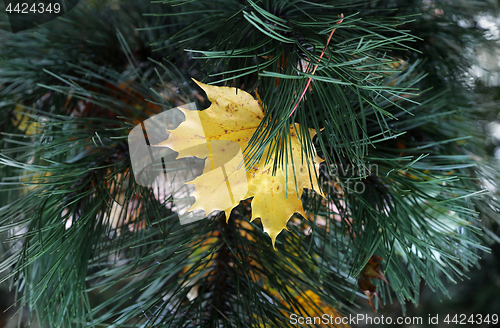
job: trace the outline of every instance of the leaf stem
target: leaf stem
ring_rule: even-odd
[[[293,113],[294,113],[300,102],[304,96],[311,82],[312,78],[308,78],[308,80],[306,86],[303,91],[300,97],[289,116],[290,117],[291,117]],[[333,29],[330,34],[327,43],[324,48],[321,54],[320,55],[319,60],[321,60],[330,41],[336,29]],[[340,14],[340,20],[335,24],[339,24],[343,22],[343,18],[344,18],[343,14]],[[311,75],[313,75],[315,72],[319,64],[319,62],[315,65]]]

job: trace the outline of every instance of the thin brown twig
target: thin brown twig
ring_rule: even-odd
[[[289,116],[290,117],[291,117],[293,113],[294,113],[300,102],[304,96],[311,82],[312,78],[310,77],[307,82],[306,86],[302,93],[300,97]],[[324,54],[326,49],[328,46],[331,39],[333,35],[336,30],[336,28],[331,31],[328,40],[320,56],[319,57],[319,61],[320,61]],[[341,13],[340,18],[340,20],[335,24],[339,24],[343,22],[343,18],[345,17]],[[313,70],[311,74],[312,75],[314,74],[319,64],[319,62],[315,65]]]

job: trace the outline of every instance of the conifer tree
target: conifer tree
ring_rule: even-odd
[[[487,151],[476,121],[491,115],[491,107],[477,90],[468,70],[475,62],[472,49],[496,46],[476,24],[477,14],[497,11],[496,1],[452,2],[443,0],[317,1],[269,1],[265,0],[100,2],[82,1],[63,17],[16,34],[0,30],[0,225],[1,247],[0,282],[15,291],[17,310],[28,311],[29,323],[47,327],[294,327],[293,318],[328,315],[338,328],[348,326],[336,319],[357,312],[357,304],[369,302],[374,312],[388,303],[417,304],[422,281],[437,293],[447,293],[442,281],[461,281],[489,244],[500,241],[495,232],[499,225],[498,163]],[[265,181],[274,181],[277,172],[295,188],[279,203],[262,193],[236,199],[237,205],[188,224],[181,224],[174,194],[159,183],[152,187],[139,184],[132,168],[129,132],[148,119],[176,107],[194,102],[201,114],[217,104],[218,90],[232,90],[237,97],[249,96],[263,114],[243,152],[247,171],[259,165],[270,169]],[[190,162],[172,158],[184,171],[211,159],[201,157]],[[300,168],[304,162],[309,178],[298,186],[296,172],[284,168]],[[276,222],[278,215],[298,202],[282,227]],[[222,127],[239,114],[232,112],[219,121]],[[256,202],[268,201],[271,210],[262,213]],[[216,204],[217,195],[207,200]]]

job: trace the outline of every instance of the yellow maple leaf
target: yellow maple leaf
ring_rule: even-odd
[[[28,135],[34,135],[38,133],[40,129],[40,123],[34,120],[23,112],[24,106],[17,104],[14,110],[13,115],[15,115],[11,118],[11,122],[16,125],[19,130],[24,131]]]
[[[303,188],[313,189],[321,194],[316,178],[320,160],[313,147],[310,151],[316,159],[313,166],[302,159],[301,128],[297,123],[291,126],[287,153],[288,159],[282,162],[289,163],[289,167],[278,167],[273,176],[274,151],[267,148],[261,156],[262,160],[245,171],[245,165],[237,158],[243,158],[247,165],[251,156],[247,149],[248,144],[265,115],[259,102],[246,92],[235,88],[211,86],[195,81],[206,93],[212,104],[209,108],[202,111],[194,111],[179,107],[187,119],[175,129],[171,130],[168,139],[158,145],[168,147],[179,153],[177,158],[190,157],[207,158],[202,175],[187,183],[195,183],[195,203],[188,211],[202,209],[208,214],[215,210],[224,210],[228,219],[231,211],[242,200],[254,197],[252,201],[252,220],[260,218],[265,232],[270,235],[274,248],[277,235],[285,228],[288,221],[294,213],[299,213],[306,218],[301,200]],[[306,129],[308,138],[312,139],[316,134],[313,129]],[[265,164],[265,158],[269,155],[270,160]],[[214,170],[221,167],[224,170]],[[241,157],[235,156],[242,153]]]
[[[297,302],[297,305],[291,306],[286,303],[283,299],[281,303],[293,313],[299,313],[301,316],[310,317],[310,319],[306,319],[306,325],[308,320],[311,320],[315,327],[322,328],[332,327],[329,323],[332,323],[334,327],[341,328],[349,328],[350,326],[342,321],[343,316],[333,307],[321,300],[320,296],[311,290],[307,290],[302,293],[294,297]],[[327,314],[331,318],[327,324],[322,319],[324,318],[323,314]],[[288,312],[282,310],[281,312],[286,316],[290,316]],[[337,317],[341,320],[336,320]],[[276,295],[281,298],[279,294]]]

